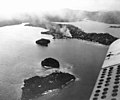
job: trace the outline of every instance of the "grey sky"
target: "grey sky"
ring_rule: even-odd
[[[29,12],[37,12],[39,13],[43,11],[43,12],[45,11],[60,10],[58,9],[68,8],[72,9],[85,10],[91,11],[92,9],[92,11],[97,10],[120,10],[120,0],[0,0],[0,15],[11,15],[16,13]]]

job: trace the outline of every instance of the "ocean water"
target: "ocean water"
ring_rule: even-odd
[[[41,31],[45,31],[45,29],[39,28],[20,25],[14,25],[12,26],[1,27],[0,30],[0,100],[20,100],[21,95],[22,91],[21,92],[21,87],[25,78],[29,78],[34,76],[40,74],[41,68],[40,62],[47,57],[52,57],[58,60],[59,60],[61,67],[72,67],[72,72],[80,79],[68,87],[64,89],[58,94],[51,97],[38,98],[37,100],[89,100],[92,91],[98,75],[108,49],[108,47],[95,43],[78,40],[74,39],[72,40],[68,39],[64,40],[52,40],[52,36],[42,35],[40,33]],[[51,42],[48,47],[42,47],[38,45],[36,45],[35,41],[43,37],[48,38],[52,41]]]

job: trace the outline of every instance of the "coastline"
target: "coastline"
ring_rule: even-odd
[[[119,38],[115,37],[108,33],[94,33],[96,32],[92,33],[87,33],[84,31],[82,29],[70,24],[60,24],[62,23],[58,24],[54,23],[50,22],[52,23],[45,23],[45,25],[43,26],[38,25],[38,26],[37,25],[29,24],[25,24],[25,26],[29,26],[36,27],[42,27],[48,30],[48,31],[41,32],[41,34],[52,35],[53,37],[53,39],[75,39],[82,40],[95,43],[101,44],[107,46],[108,46],[113,42]]]
[[[26,27],[24,26],[19,28],[19,24],[17,28],[16,26],[11,27],[11,25],[7,34],[6,29],[7,27],[2,28],[6,31],[3,31],[4,37],[4,39],[2,35],[2,37],[5,41],[6,38],[8,41],[7,43],[5,42],[4,41],[5,45],[1,46],[3,49],[3,51],[8,52],[9,55],[4,55],[2,52],[3,57],[1,57],[1,63],[2,65],[4,59],[6,61],[3,63],[8,63],[7,67],[2,67],[6,70],[5,72],[9,71],[7,75],[5,74],[5,79],[6,77],[7,82],[14,82],[14,84],[16,84],[15,82],[22,83],[25,81],[21,79],[26,79],[26,77],[30,77],[28,78],[35,76],[35,72],[34,70],[37,65],[35,64],[37,63],[44,58],[49,57],[59,58],[57,59],[62,62],[63,61],[73,66],[73,71],[76,76],[80,78],[80,81],[74,82],[72,85],[76,86],[76,84],[80,83],[84,84],[85,80],[83,78],[82,80],[82,75],[86,77],[86,78],[89,77],[84,75],[84,74],[86,71],[86,69],[89,69],[90,64],[93,66],[92,63],[93,63],[87,56],[88,55],[92,56],[90,57],[96,57],[91,55],[96,53],[93,52],[94,48],[97,55],[97,50],[102,50],[100,49],[104,47],[98,47],[93,45],[89,45],[87,43],[94,43],[92,42],[91,42],[79,39],[59,39],[52,39],[52,35],[51,38],[52,43],[48,46],[49,47],[43,48],[35,44],[35,40],[39,39],[42,35],[40,33],[41,28],[36,28]],[[84,61],[84,59],[86,59],[85,61],[89,63],[89,65],[88,66],[82,63],[80,63]],[[71,88],[76,91],[77,91],[77,88],[74,87],[74,88],[70,86],[70,90]],[[82,90],[88,93],[85,94],[89,94],[89,92],[87,91],[85,91],[87,86]],[[67,88],[61,91],[63,91],[66,93]],[[21,89],[20,87],[18,92],[21,91],[20,93],[22,93]],[[10,35],[11,29],[15,31],[11,33]],[[81,89],[79,85],[79,89],[78,91],[79,93]],[[10,65],[11,62],[15,62],[15,64],[12,64]],[[13,51],[13,55],[12,53],[9,53],[9,51]],[[91,67],[89,73],[91,73],[92,69]],[[86,43],[81,43],[81,41],[86,42],[88,42]],[[86,54],[84,54],[84,49],[85,51],[86,49]],[[11,43],[8,39],[12,40],[12,42]],[[89,47],[92,48],[89,52]],[[92,75],[88,78],[89,81]],[[99,55],[100,59],[102,54]],[[94,81],[94,78],[92,83],[91,81],[91,85]],[[74,94],[75,97],[78,94]],[[7,79],[6,76],[7,76],[9,77]],[[10,95],[13,95],[11,92]],[[8,37],[7,39],[7,35],[8,33]],[[85,47],[82,45],[86,45]],[[65,50],[63,52],[62,49]],[[14,58],[14,54],[16,55]],[[97,58],[93,58],[93,60],[95,59]],[[6,57],[4,58],[3,58],[4,56]],[[37,67],[40,68],[40,66]],[[6,97],[5,100],[7,100]],[[58,48],[63,48],[61,49]],[[81,52],[82,54],[79,53]],[[85,55],[85,57],[83,56],[84,55]],[[15,70],[13,69],[16,68]],[[81,73],[83,74],[78,74]],[[14,38],[14,42],[13,40]],[[65,46],[64,44],[65,42]],[[9,48],[10,46],[10,50]],[[17,51],[16,49],[17,47]],[[70,48],[70,52],[69,50]],[[10,54],[10,58],[9,56]],[[84,66],[84,70],[83,68]],[[78,69],[78,73],[77,71]]]

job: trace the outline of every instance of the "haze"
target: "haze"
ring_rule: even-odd
[[[66,8],[80,10],[94,11],[99,10],[119,10],[120,6],[120,0],[0,0],[0,16],[5,16],[10,17],[14,15],[14,14],[23,13],[39,13],[47,11],[52,11]]]

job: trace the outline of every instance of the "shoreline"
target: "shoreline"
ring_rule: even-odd
[[[63,40],[66,39],[67,41],[67,39],[71,40],[72,39],[82,41],[82,42],[86,42],[87,44],[91,44],[96,45],[103,46],[107,47],[105,46],[109,47],[109,45],[106,45],[98,42],[90,41],[82,39],[72,38],[67,37],[59,39],[55,38],[54,37],[54,36],[50,34],[46,34],[46,35],[51,36],[54,38],[51,40],[57,40],[55,39],[59,40]],[[41,34],[42,34],[42,33],[41,32]],[[90,33],[89,32],[89,34],[90,34]],[[119,39],[119,38],[118,37],[118,39]],[[113,40],[113,42],[114,42],[114,41]]]
[[[48,30],[48,31],[41,32],[41,34],[52,35],[53,37],[53,39],[78,39],[88,41],[95,43],[101,44],[106,46],[106,45],[108,46],[113,42],[118,39],[117,37],[110,35],[112,34],[106,33],[101,33],[91,32],[93,33],[86,32],[79,27],[76,26],[72,24],[62,23],[56,22],[56,23],[51,22],[49,23],[44,23],[44,25],[36,25],[29,23],[30,24],[25,24],[24,26],[39,27],[41,27]]]
[[[49,28],[48,27],[49,31],[43,32],[41,32],[41,34],[52,35],[53,37],[53,39],[75,39],[87,41],[100,44],[109,46],[111,43],[118,39],[118,38],[113,36],[108,33],[87,33],[85,32],[81,29],[73,25],[65,24],[54,24],[54,25]]]
[[[73,84],[76,80],[76,77],[73,75],[69,73],[63,72],[58,70],[56,71],[51,73],[45,76],[34,76],[28,79],[24,79],[24,83],[22,89],[21,87],[22,91],[22,95],[21,100],[32,99],[37,98],[35,97],[43,96],[49,93],[50,92],[52,93],[54,89],[56,89],[60,91],[61,90],[65,87],[66,87],[72,82]]]
[[[50,42],[58,40],[77,40],[83,42],[87,44],[92,44],[93,45],[105,47],[109,47],[109,45],[105,45],[101,44],[98,42],[89,41],[81,39],[77,39],[73,38],[74,39],[65,38],[67,39],[51,39],[52,41]],[[52,35],[51,34],[51,36],[52,36]]]

